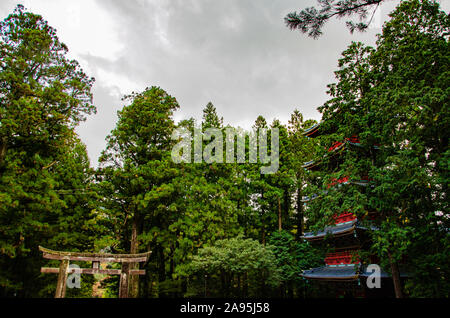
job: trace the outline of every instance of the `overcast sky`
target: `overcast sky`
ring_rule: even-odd
[[[175,113],[175,121],[191,117],[201,120],[202,110],[209,101],[213,103],[226,124],[250,128],[258,115],[263,115],[270,123],[275,117],[286,124],[292,112],[296,107],[308,118],[320,119],[317,107],[327,100],[326,85],[334,81],[334,74],[340,54],[353,41],[361,41],[373,46],[382,23],[399,1],[395,0],[387,1],[378,10],[371,29],[364,33],[350,34],[343,21],[334,20],[324,28],[324,35],[316,41],[296,31],[291,31],[284,25],[284,18],[287,13],[315,5],[317,0],[92,0],[36,0],[22,1],[0,0],[0,17],[3,21],[19,2],[33,12],[40,14],[56,29],[59,39],[68,45],[71,57],[78,60],[87,74],[96,78],[93,91],[97,114],[89,117],[77,130],[87,149],[92,164],[96,167],[98,156],[105,146],[105,138],[114,127],[117,120],[117,111],[123,107],[122,96],[133,91],[140,91],[153,85],[161,87],[178,100],[181,109]],[[440,4],[448,13],[450,2],[443,0]]]

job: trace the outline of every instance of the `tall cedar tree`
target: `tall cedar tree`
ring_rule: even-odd
[[[302,133],[305,129],[310,127],[317,123],[315,120],[308,120],[304,121],[303,116],[296,108],[290,117],[288,129],[290,144],[289,153],[291,157],[291,161],[290,163],[293,170],[294,193],[293,195],[295,202],[296,238],[299,242],[303,234],[304,226],[304,212],[302,199],[305,186],[306,188],[307,176],[305,169],[302,167],[304,163],[312,159],[312,154],[316,153],[316,139],[306,138]]]
[[[68,48],[59,41],[55,30],[39,15],[27,12],[20,4],[0,25],[0,244],[0,289],[4,295],[33,296],[51,296],[51,283],[40,275],[39,271],[43,261],[37,249],[40,244],[51,248],[86,251],[94,249],[91,222],[94,196],[89,189],[92,174],[90,170],[85,149],[76,136],[73,129],[87,115],[96,111],[92,102],[91,87],[94,80],[86,76],[76,61],[67,59]]]
[[[425,0],[403,1],[392,14],[377,42],[377,48],[370,58],[371,67],[370,80],[373,86],[362,102],[370,109],[363,118],[366,129],[363,135],[366,140],[381,140],[380,166],[374,165],[370,175],[376,185],[371,194],[371,205],[382,211],[384,218],[380,226],[382,230],[375,234],[376,243],[374,248],[380,256],[390,258],[395,262],[402,261],[409,265],[411,277],[404,290],[413,296],[430,297],[448,297],[450,290],[450,269],[448,258],[450,253],[448,192],[449,170],[448,126],[450,115],[449,99],[450,61],[449,38],[450,16],[440,10],[438,2]]]
[[[143,249],[152,249],[152,257],[158,259],[158,266],[159,280],[165,280],[165,268],[166,254],[164,248],[164,231],[167,230],[170,212],[167,203],[174,191],[172,181],[177,172],[172,168],[170,152],[173,144],[171,137],[175,125],[172,118],[174,111],[179,108],[177,100],[159,87],[151,87],[140,93],[133,93],[123,98],[132,102],[118,112],[119,119],[115,128],[107,138],[107,147],[100,158],[101,166],[99,173],[103,179],[102,188],[107,198],[105,206],[112,221],[112,229],[115,235],[112,247],[130,253],[137,253],[139,249],[139,234],[146,234],[148,244]],[[137,297],[139,293],[138,276],[134,276],[130,282],[130,297]]]

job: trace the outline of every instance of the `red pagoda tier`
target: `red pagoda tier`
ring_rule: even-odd
[[[346,149],[347,145],[356,146],[360,146],[360,142],[357,136],[353,136],[349,138],[345,138],[344,142],[337,141],[332,144],[328,149],[327,147],[328,155],[330,156],[334,156],[339,154]],[[309,170],[313,170],[317,169],[320,164],[322,160],[311,160],[311,161],[304,163],[305,164],[301,167]],[[311,138],[317,136],[319,132],[315,132],[315,133]]]
[[[364,177],[360,179],[349,179],[351,178],[347,176],[339,179],[333,179],[328,185],[327,183],[327,188],[329,189],[333,187],[351,184],[362,186],[364,186],[364,187],[369,185],[369,181],[367,177]],[[320,194],[314,194],[310,196],[303,196],[301,200],[301,202],[305,203],[320,197]],[[329,192],[325,190],[321,193],[325,195]]]
[[[358,255],[358,251],[349,250],[345,251],[332,253],[329,253],[326,255],[325,262],[327,266],[332,266],[351,265],[360,264],[359,256]]]
[[[350,223],[356,220],[356,216],[352,213],[348,212],[344,212],[343,214],[337,215],[334,216],[336,226],[337,225],[338,225]]]

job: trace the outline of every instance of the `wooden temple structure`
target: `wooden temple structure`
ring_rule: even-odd
[[[336,207],[336,213],[333,219],[333,223],[319,231],[304,233],[302,237],[312,244],[323,247],[326,242],[329,251],[324,260],[324,266],[304,271],[302,275],[308,282],[312,281],[328,291],[332,297],[346,296],[351,297],[378,297],[393,296],[392,281],[388,273],[381,271],[380,276],[382,280],[382,288],[378,290],[370,289],[366,286],[366,280],[373,272],[366,272],[367,264],[362,264],[360,254],[370,242],[369,230],[378,230],[369,222],[362,222],[350,211],[341,211],[340,207]],[[361,147],[357,136],[353,136],[341,142],[334,142],[327,150],[327,165],[320,160],[314,160],[304,163],[303,168],[309,171],[321,170],[331,172],[339,167],[340,161],[340,155],[350,147]],[[327,193],[329,189],[349,185],[358,185],[363,192],[365,187],[369,186],[369,181],[367,177],[354,178],[347,176],[339,179],[334,179],[324,187],[323,193],[303,197],[302,201],[307,209],[309,203],[314,200],[319,200],[322,195]],[[321,124],[317,124],[304,131],[304,135],[310,138],[315,138],[321,134]],[[375,257],[371,257],[370,262],[374,264],[380,263]],[[369,219],[376,217],[376,213],[367,213]]]

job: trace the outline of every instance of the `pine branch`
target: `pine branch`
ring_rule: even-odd
[[[367,17],[367,9],[375,5],[378,6],[383,0],[343,0],[339,1],[331,0],[318,0],[320,11],[314,7],[307,8],[298,13],[294,12],[289,13],[285,18],[286,25],[292,30],[299,30],[303,33],[307,33],[309,37],[316,39],[322,34],[322,28],[326,22],[335,16],[339,18],[346,16],[359,15],[360,19]],[[355,29],[362,31],[366,29],[368,25],[362,22],[355,24],[352,20],[345,23],[352,33]]]

